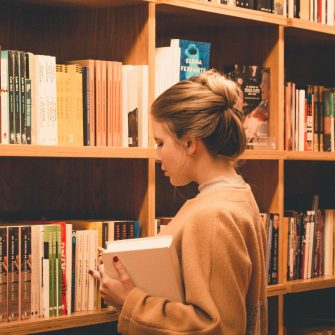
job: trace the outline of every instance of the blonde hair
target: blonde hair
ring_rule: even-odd
[[[213,156],[220,155],[230,158],[236,158],[244,152],[246,144],[246,140],[245,133],[242,122],[242,113],[235,106],[238,100],[238,88],[235,82],[227,79],[220,73],[213,69],[200,74],[198,77],[192,77],[188,80],[184,80],[177,83],[161,94],[154,102],[151,109],[151,113],[156,120],[160,122],[165,122],[173,135],[178,139],[185,135],[201,138],[207,149]]]

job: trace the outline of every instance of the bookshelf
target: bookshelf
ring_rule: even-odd
[[[90,58],[121,61],[125,64],[149,64],[149,100],[154,101],[154,67],[155,47],[167,45],[169,40],[175,37],[208,41],[212,43],[211,65],[219,69],[225,64],[259,64],[271,67],[271,96],[270,135],[276,138],[276,150],[270,151],[251,150],[243,154],[239,167],[240,171],[252,187],[261,211],[283,213],[298,199],[308,200],[311,193],[316,189],[329,203],[334,197],[334,184],[332,176],[335,171],[335,153],[292,152],[284,150],[284,80],[291,80],[303,83],[311,82],[334,86],[335,79],[328,67],[334,70],[335,50],[335,29],[328,26],[256,11],[193,0],[59,0],[12,0],[0,2],[0,43],[3,49],[17,49],[57,56],[57,62],[73,59]],[[191,185],[175,192],[155,164],[153,139],[149,138],[150,148],[59,147],[8,145],[0,145],[0,155],[1,219],[14,218],[34,218],[41,216],[56,218],[69,217],[85,218],[98,216],[139,217],[143,224],[143,236],[154,235],[154,216],[174,215],[186,198],[196,194],[196,185]],[[284,244],[281,223],[279,256],[280,260],[278,285],[268,286],[269,312],[269,334],[285,334],[289,325],[286,321],[287,311],[294,312],[291,296],[330,290],[329,299],[332,299],[335,283],[335,276],[300,281],[286,282],[283,261]],[[109,322],[116,322],[117,316],[111,311],[105,310],[88,313],[76,313],[71,316],[0,324],[0,334],[29,334],[92,325]],[[306,305],[313,303],[307,299]]]

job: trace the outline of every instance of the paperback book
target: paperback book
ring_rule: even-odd
[[[174,48],[180,48],[180,80],[186,80],[193,76],[197,76],[201,73],[209,69],[210,61],[210,52],[211,44],[207,42],[193,41],[181,39],[172,39],[170,45]]]
[[[237,83],[240,89],[240,97],[238,107],[243,112],[244,120],[244,126],[249,147],[253,148],[258,143],[260,138],[268,138],[269,134],[270,93],[270,68],[256,65],[228,65],[224,66],[224,72],[227,77]]]
[[[178,258],[173,242],[172,236],[158,236],[152,237],[111,241],[107,241],[107,250],[102,254],[102,258],[106,273],[113,278],[118,278],[113,263],[113,257],[117,256],[124,266],[137,287],[143,290],[153,296],[166,298],[172,301],[183,302],[183,293]]]

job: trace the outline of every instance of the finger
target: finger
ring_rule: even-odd
[[[105,270],[104,265],[102,262],[98,267],[98,271],[100,274],[101,280],[105,275]]]
[[[117,273],[120,280],[123,281],[131,280],[130,276],[129,275],[121,262],[117,256],[114,256],[113,259],[113,265]]]
[[[102,248],[103,247],[98,247],[98,250],[99,254],[106,252],[106,249]]]
[[[95,279],[99,281],[101,281],[101,277],[102,278],[99,271],[95,270],[89,270],[89,274]]]

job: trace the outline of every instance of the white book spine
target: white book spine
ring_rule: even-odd
[[[0,84],[1,82],[1,88],[0,92],[1,96],[1,104],[0,108],[1,112],[1,143],[5,144],[9,144],[9,121],[8,98],[9,100],[8,93],[8,53],[7,51],[1,51],[1,64],[0,62],[1,69],[0,74],[1,72]]]
[[[72,304],[71,294],[72,292],[72,224],[68,223],[66,225],[66,310],[68,315],[71,314]]]
[[[314,225],[315,225],[314,221],[311,221],[310,224],[310,234],[309,251],[309,256],[308,261],[309,259],[308,266],[308,273],[307,278],[309,279],[311,278],[312,270],[313,254],[314,236]]]
[[[304,255],[304,268],[303,279],[307,279],[308,277],[308,273],[309,255],[310,235],[310,222],[306,222],[305,240]]]
[[[88,309],[88,287],[89,289],[88,281],[89,273],[88,275],[89,268],[88,264],[89,260],[89,231],[87,230],[83,230],[83,242],[82,263],[82,277],[81,298],[81,310],[83,311],[87,311]]]
[[[77,230],[76,233],[76,245],[75,276],[75,304],[74,309],[77,313],[77,311],[81,311],[81,305],[82,283],[82,279],[83,263],[82,265],[83,259],[83,231]]]
[[[149,123],[148,117],[149,113],[148,96],[148,84],[149,86],[148,77],[148,65],[137,65],[138,75],[138,84],[137,88],[138,92],[139,103],[138,114],[139,112],[138,119],[139,129],[138,133],[139,141],[139,147],[144,147],[144,148],[148,147],[148,136],[149,138],[148,129],[148,121]]]
[[[57,145],[58,141],[57,122],[56,86],[56,61],[54,56],[35,55],[36,77],[36,118],[35,122],[36,132],[36,144],[45,145]]]
[[[305,90],[301,89],[300,91],[299,89],[299,151],[304,151],[304,146],[305,126]]]
[[[95,230],[88,230],[89,236],[89,248],[88,246],[89,253],[88,268],[91,269],[96,269],[97,263],[97,258],[98,236],[98,232]],[[92,276],[88,276],[88,309],[89,311],[98,309],[97,308],[97,282]]]
[[[122,147],[128,147],[128,95],[128,87],[127,89],[128,83],[128,73],[127,66],[123,65],[122,68],[122,87],[121,91],[122,107]]]

